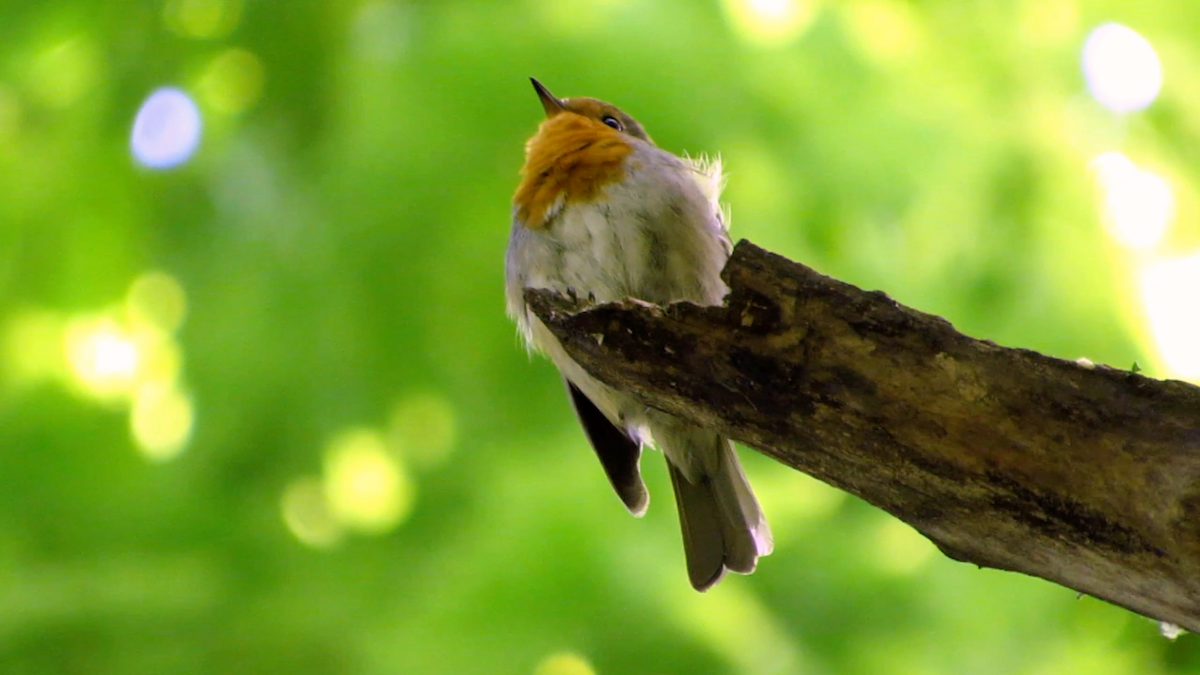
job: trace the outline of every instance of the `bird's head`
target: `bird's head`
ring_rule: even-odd
[[[587,97],[557,98],[542,84],[535,78],[530,79],[546,113],[548,119],[566,113],[578,115],[601,123],[617,131],[647,142],[653,142],[640,124],[633,118],[612,104],[598,99]]]

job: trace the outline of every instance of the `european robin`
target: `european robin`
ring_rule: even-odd
[[[729,439],[643,404],[632,395],[600,383],[570,358],[546,327],[528,311],[522,289],[544,288],[606,302],[634,298],[660,305],[683,300],[706,305],[720,304],[728,289],[719,275],[732,250],[719,200],[723,180],[719,161],[682,158],[657,147],[638,122],[611,104],[590,97],[558,98],[536,80],[531,80],[547,116],[526,146],[522,178],[513,200],[513,225],[506,257],[506,295],[508,312],[515,320],[528,346],[544,353],[560,371],[578,417],[616,493],[635,517],[645,513],[649,499],[639,466],[642,445],[652,444],[664,452],[676,497],[690,582],[699,591],[716,584],[726,570],[748,574],[773,547],[770,531]]]

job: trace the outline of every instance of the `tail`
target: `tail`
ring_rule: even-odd
[[[703,448],[703,454],[692,454],[692,480],[670,458],[676,453],[668,453],[668,465],[678,507],[690,582],[696,590],[704,591],[717,582],[726,570],[745,574],[754,571],[759,557],[769,554],[774,548],[769,528],[731,444],[727,439],[715,435],[704,445],[714,444],[716,449]],[[715,454],[714,461],[704,461],[704,454]]]

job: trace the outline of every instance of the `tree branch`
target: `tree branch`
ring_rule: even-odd
[[[964,336],[943,319],[899,305],[881,292],[866,292],[742,241],[722,274],[732,290],[723,307],[700,307],[685,302],[661,307],[632,300],[588,308],[548,291],[526,290],[528,304],[580,364],[608,385],[636,393],[650,405],[718,430],[788,465],[856,495],[912,525],[953,559],[1044,578],[1155,618],[1200,632],[1200,388],[1179,381],[1157,381],[1129,372],[1067,361]]]

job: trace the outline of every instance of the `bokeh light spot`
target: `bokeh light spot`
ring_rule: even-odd
[[[1162,357],[1175,376],[1191,379],[1200,378],[1200,252],[1187,257],[1153,263],[1144,269],[1141,276],[1142,297],[1152,331]]]
[[[247,109],[257,101],[261,94],[265,79],[265,73],[261,61],[252,53],[243,49],[233,48],[222,52],[211,61],[200,80],[198,89],[205,103],[218,112],[226,114],[237,114]]]
[[[343,535],[343,530],[330,511],[322,483],[317,477],[303,477],[292,482],[285,488],[281,500],[281,511],[284,522],[289,531],[302,543],[314,548],[329,548],[339,543]]]
[[[345,432],[332,441],[325,455],[325,495],[333,515],[343,526],[366,533],[382,533],[393,528],[410,514],[415,496],[415,488],[404,467],[396,457],[389,453],[382,436],[376,431],[361,429]]]
[[[242,0],[168,0],[164,7],[164,21],[171,30],[181,35],[201,39],[221,37],[231,32],[239,23],[242,11]]]
[[[156,90],[143,103],[136,116],[133,127],[131,145],[134,156],[142,164],[148,167],[161,169],[175,166],[189,159],[197,148],[201,137],[202,122],[198,108],[189,96],[179,89],[168,87]]]
[[[579,654],[571,652],[561,652],[549,655],[538,664],[534,671],[534,675],[595,675],[596,672],[589,662]]]
[[[457,423],[454,409],[448,400],[438,394],[425,393],[411,395],[403,399],[393,409],[388,428],[388,439],[394,448],[402,450],[403,454],[416,465],[427,468],[439,465],[445,461],[453,449],[457,434]]]
[[[1104,196],[1104,215],[1110,231],[1116,240],[1131,249],[1149,249],[1160,241],[1174,215],[1174,197],[1169,185],[1161,177],[1138,167],[1123,154],[1116,152],[1107,152],[1098,157],[1091,163]]]
[[[136,379],[138,383],[153,382],[165,383],[175,385],[180,381],[183,357],[178,343],[157,331],[136,330],[132,334],[139,353],[140,360]]]
[[[914,529],[900,520],[888,516],[875,532],[875,545],[868,549],[875,551],[873,559],[883,571],[898,575],[908,575],[916,572],[931,560],[935,551],[934,546]]]
[[[1145,108],[1156,99],[1162,84],[1162,72],[1158,56],[1149,42],[1134,30],[1116,23],[1106,23],[1094,29],[1088,37],[1083,48],[1082,67],[1090,91],[1099,102],[1114,112],[1130,112]]]
[[[78,317],[67,323],[60,342],[64,348],[70,381],[88,395],[103,400],[127,398],[133,395],[141,384],[156,383],[166,386],[176,386],[182,369],[182,356],[176,342],[155,327],[135,322],[123,323],[115,318],[116,311],[102,314]]]
[[[187,308],[186,295],[180,283],[169,274],[159,271],[151,271],[140,275],[131,285],[126,296],[126,309],[132,323],[148,325],[166,334],[170,334],[177,330],[185,317]]]
[[[64,339],[68,364],[76,382],[87,392],[101,398],[110,398],[129,393],[135,381],[141,356],[131,335],[113,319],[104,317],[90,319],[77,319],[68,324]]]
[[[150,382],[140,385],[135,393],[130,418],[131,433],[138,448],[147,458],[158,461],[165,461],[176,457],[184,450],[191,435],[194,422],[194,409],[190,398],[174,387],[163,383]]]
[[[817,0],[724,0],[723,4],[727,17],[735,31],[742,39],[751,44],[768,47],[784,45],[798,38],[811,24],[816,14],[818,6]]]

